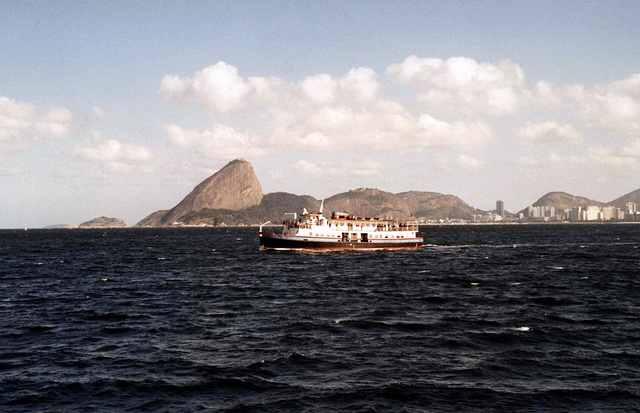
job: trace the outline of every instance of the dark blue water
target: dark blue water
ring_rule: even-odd
[[[193,411],[306,412],[533,411],[640,411],[640,225],[510,226],[421,227],[427,245],[421,250],[311,253],[291,252],[259,252],[256,228],[0,231],[0,411]]]

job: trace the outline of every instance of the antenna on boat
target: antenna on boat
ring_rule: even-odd
[[[319,208],[319,213],[321,214],[323,213],[323,209],[324,199],[321,201],[320,210]]]

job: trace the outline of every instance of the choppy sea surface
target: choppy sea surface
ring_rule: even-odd
[[[636,225],[421,226],[426,245],[418,251],[274,252],[258,251],[257,228],[65,230],[0,230],[0,412],[222,411],[263,412],[581,411],[640,411],[640,226]]]

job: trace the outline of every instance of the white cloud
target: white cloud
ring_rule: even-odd
[[[181,78],[177,76],[168,75],[163,78],[160,91],[167,100],[180,103],[189,102],[196,102],[208,109],[225,113],[238,108],[250,90],[249,85],[239,76],[236,68],[223,62],[219,62],[195,73],[194,78]]]
[[[531,144],[540,143],[578,143],[582,142],[582,135],[569,124],[561,125],[551,121],[539,123],[533,123],[529,122],[517,131],[518,138],[524,142]]]
[[[359,162],[349,162],[345,163],[345,165],[353,175],[360,176],[365,176],[370,177],[381,176],[382,170],[386,167],[383,163],[376,161],[367,159]]]
[[[250,134],[243,134],[230,127],[218,124],[215,124],[211,129],[200,132],[195,130],[185,129],[177,125],[165,125],[165,131],[169,145],[176,147],[194,149],[203,156],[213,159],[232,159],[245,157],[251,158],[264,156],[269,152],[263,147],[267,145],[258,136]]]
[[[613,149],[606,147],[598,146],[589,148],[587,155],[575,156],[570,157],[569,160],[573,163],[581,165],[597,165],[618,168],[630,168],[635,171],[640,165],[637,158],[633,156],[629,156],[622,153],[617,152]]]
[[[636,138],[630,145],[623,147],[622,152],[623,155],[633,157],[640,158],[640,138]]]
[[[368,159],[357,161],[345,161],[340,163],[327,161],[319,163],[310,162],[301,160],[294,164],[294,169],[306,175],[317,176],[350,176],[369,177],[380,176],[385,166],[383,163]]]
[[[308,101],[317,104],[330,104],[335,101],[338,87],[336,79],[326,74],[321,74],[319,75],[311,76],[304,79],[299,85],[303,97]]]
[[[0,95],[0,150],[4,149],[9,151],[28,150],[33,142],[40,139],[55,140],[65,139],[69,135],[72,118],[72,112],[65,108],[52,106],[41,115],[37,114],[34,105],[14,100]]]
[[[387,76],[402,83],[416,87],[420,90],[416,101],[427,105],[433,110],[461,113],[501,115],[513,113],[518,109],[521,103],[521,92],[524,82],[524,75],[520,66],[508,60],[500,62],[496,65],[488,63],[479,63],[472,59],[464,57],[453,57],[446,60],[434,58],[420,58],[416,56],[409,56],[401,63],[391,65],[387,70]]]
[[[457,162],[460,167],[470,170],[476,170],[481,168],[483,164],[483,161],[477,158],[468,155],[460,154],[457,158]]]
[[[302,160],[300,160],[294,164],[294,169],[300,172],[305,175],[318,176],[342,175],[345,173],[340,169],[336,168],[334,164],[327,162],[323,162],[319,164]]]
[[[28,169],[22,166],[11,166],[9,167],[0,167],[0,176],[13,176],[24,175],[28,173],[29,171]]]
[[[93,108],[93,112],[96,117],[100,120],[105,121],[110,119],[109,115],[102,109],[101,108],[96,106],[96,107]]]
[[[376,74],[371,68],[354,68],[338,80],[341,92],[347,99],[351,99],[358,103],[364,103],[371,102],[377,97],[380,87]]]
[[[220,62],[194,74],[193,79],[166,75],[160,89],[166,99],[173,103],[198,102],[209,113],[241,111],[251,117],[251,125],[268,138],[262,139],[223,129],[219,124],[210,131],[200,132],[168,128],[169,140],[176,146],[190,146],[209,157],[228,158],[230,154],[245,153],[247,157],[264,155],[265,139],[270,146],[307,149],[373,151],[400,151],[418,146],[429,147],[461,147],[486,145],[490,140],[493,128],[481,121],[445,123],[427,115],[419,118],[413,115],[400,103],[383,99],[379,95],[380,85],[375,72],[369,68],[354,68],[338,78],[323,74],[309,76],[299,82],[288,83],[278,78],[249,77],[246,81],[239,76],[236,67]],[[223,78],[231,85],[222,93],[218,80]],[[484,79],[491,77],[486,69],[479,78]]]
[[[460,154],[454,159],[445,157],[441,157],[435,160],[435,164],[439,169],[445,172],[453,172],[459,170],[475,171],[479,169],[484,165],[484,161],[475,157],[470,156],[468,155]]]
[[[594,88],[594,92],[581,101],[583,115],[591,127],[597,130],[635,134],[640,133],[640,74],[635,74],[626,79],[599,86]]]
[[[449,123],[436,119],[429,115],[425,114],[420,116],[419,121],[419,126],[421,131],[419,144],[428,147],[441,147],[445,148],[458,147],[474,147],[485,146],[491,141],[492,133],[492,129],[489,125],[479,121],[474,123],[468,123],[461,121],[453,123]]]
[[[538,81],[533,89],[525,92],[527,105],[533,108],[544,110],[562,111],[569,114],[576,114],[586,123],[588,127],[594,130],[616,133],[636,135],[640,132],[640,74],[633,74],[628,78],[597,86],[591,89],[579,84],[568,85],[556,87],[545,81]]]
[[[526,156],[522,156],[517,160],[521,165],[530,166],[535,166],[546,165],[563,162],[565,161],[565,158],[555,152],[551,152],[548,157],[540,158],[535,158]]]
[[[53,106],[51,106],[44,114],[36,119],[34,125],[34,130],[37,138],[57,140],[65,139],[70,134],[70,124],[72,120],[72,114],[70,110]]]
[[[96,140],[96,133],[94,133],[93,139],[84,145],[74,148],[73,153],[74,158],[98,163],[110,171],[119,172],[127,172],[135,169],[142,170],[150,170],[153,166],[156,157],[150,149],[139,145],[122,143],[116,140],[108,140],[106,141]]]

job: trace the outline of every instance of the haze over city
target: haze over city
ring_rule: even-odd
[[[454,194],[475,208],[490,210],[500,198],[508,211],[522,210],[549,191],[561,191],[607,202],[640,187],[640,2],[413,2],[409,1],[339,2],[156,2],[1,2],[0,49],[0,228],[37,227],[61,223],[76,224],[101,215],[123,218],[131,226],[155,210],[172,207],[201,181],[237,157],[251,161],[265,193],[281,191],[323,198],[352,188],[371,187],[393,192],[413,190]]]

